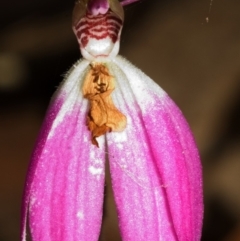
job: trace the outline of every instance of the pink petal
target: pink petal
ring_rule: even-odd
[[[120,2],[122,6],[125,6],[133,3],[138,1],[140,0],[124,0]]]
[[[113,62],[107,63],[112,73],[116,78],[116,88],[112,95],[115,105],[128,117],[128,124],[125,131],[118,133],[111,133],[107,135],[108,152],[114,192],[119,215],[119,221],[123,240],[128,241],[154,240],[174,241],[199,241],[202,222],[202,196],[201,167],[197,150],[188,127],[181,113],[175,105],[169,98],[152,80],[121,57],[117,57]],[[64,240],[73,241],[81,240],[88,241],[98,240],[102,216],[105,150],[104,138],[98,139],[100,145],[99,149],[90,144],[90,134],[85,125],[87,109],[87,101],[82,98],[80,88],[82,79],[90,62],[82,61],[76,65],[58,92],[49,110],[36,148],[32,160],[26,185],[23,210],[22,240],[25,240],[27,216],[29,220],[31,235],[34,241],[60,241]]]
[[[118,86],[113,94],[114,103],[127,117],[128,121],[126,131],[119,133],[111,133],[107,135],[109,159],[115,199],[119,215],[119,219],[123,240],[132,241],[150,240],[179,241],[200,241],[203,214],[202,195],[201,166],[197,149],[186,121],[177,107],[163,91],[149,78],[121,57],[117,57],[115,66],[111,66],[112,74],[117,77]]]
[[[61,241],[65,240],[70,241],[84,240],[89,241],[97,241],[99,236],[102,219],[102,211],[104,187],[104,164],[105,160],[104,143],[103,138],[99,142],[101,148],[97,148],[90,144],[91,136],[86,126],[87,100],[83,99],[79,86],[82,84],[77,80],[81,80],[85,70],[89,63],[88,61],[82,61],[72,71],[66,81],[58,92],[48,111],[36,148],[33,154],[26,185],[24,201],[22,236],[23,241],[26,237],[26,226],[27,216],[29,216],[29,223],[32,240],[37,241]]]

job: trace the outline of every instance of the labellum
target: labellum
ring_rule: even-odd
[[[73,30],[77,37],[83,58],[74,65],[51,101],[30,165],[25,188],[22,217],[22,241],[26,240],[26,227],[28,222],[32,241],[98,241],[101,229],[104,193],[105,169],[106,155],[109,162],[112,184],[122,241],[199,241],[201,236],[202,219],[203,213],[201,167],[198,151],[188,126],[181,112],[164,91],[140,70],[123,58],[117,55],[124,16],[122,6],[136,1],[126,0],[120,3],[116,0],[80,0],[76,4],[73,14]]]

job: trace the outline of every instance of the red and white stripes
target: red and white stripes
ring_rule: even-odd
[[[117,17],[114,13],[110,12],[105,13],[107,14],[102,15],[98,15],[96,16],[87,14],[84,18],[81,19],[78,24],[74,27],[79,43],[84,47],[86,46],[90,38],[94,38],[98,40],[110,37],[113,43],[115,43],[118,38],[119,32],[121,30],[122,26],[123,23],[121,19]]]
[[[81,19],[73,28],[79,42],[81,50],[84,49],[95,57],[102,56],[108,56],[111,52],[115,44],[119,39],[121,32],[123,21],[115,14],[111,11],[109,11],[105,14],[91,15],[87,13],[85,17],[81,18]],[[90,46],[89,42],[93,39]]]

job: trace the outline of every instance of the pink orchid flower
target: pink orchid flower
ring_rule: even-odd
[[[29,224],[30,234],[33,241],[98,241],[100,233],[102,220],[105,174],[105,161],[108,157],[114,194],[122,240],[127,241],[199,241],[201,236],[202,219],[203,213],[201,167],[198,151],[188,125],[179,109],[162,89],[140,70],[123,58],[117,55],[124,15],[121,5],[117,0],[80,0],[76,5],[73,16],[73,28],[78,40],[83,58],[74,65],[55,94],[48,111],[35,149],[32,158],[27,178],[23,205],[22,226],[22,241],[26,240],[27,223]],[[88,94],[84,95],[81,90],[90,66],[96,63],[101,63],[100,69],[105,68],[114,78],[114,88],[101,90],[103,84],[107,89],[105,82],[98,83],[99,75],[95,76],[99,91],[96,95]],[[95,98],[111,92],[112,102],[108,99],[102,106],[109,108],[109,112],[100,112],[106,114],[106,121],[100,126],[106,129],[103,135],[94,135],[94,130],[89,131],[90,123],[99,131],[98,121],[102,121],[102,115],[96,117],[92,114],[94,110],[101,107]],[[110,116],[112,112],[121,117],[123,124],[120,131],[119,123],[110,123]],[[92,108],[89,113],[89,101],[85,96],[92,96]],[[136,1],[132,0],[124,0],[122,6]],[[86,123],[87,115],[90,119],[88,127]]]

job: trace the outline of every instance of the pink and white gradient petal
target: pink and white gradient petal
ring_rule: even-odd
[[[127,116],[127,127],[122,133],[111,133],[107,135],[107,142],[111,174],[113,186],[123,240],[132,241],[150,240],[179,241],[195,241],[200,240],[203,214],[202,197],[201,167],[198,152],[188,126],[180,111],[167,95],[151,80],[144,74],[121,57],[117,57],[114,62],[117,64],[110,67],[114,76],[116,76],[118,85],[113,95],[114,104]]]
[[[145,241],[146,237],[153,241],[161,240],[168,241],[199,241],[201,231],[203,210],[202,201],[202,191],[201,168],[198,152],[188,126],[180,111],[163,90],[142,72],[120,56],[106,63],[116,80],[116,87],[112,94],[113,102],[120,111],[127,116],[127,128],[122,132],[116,132],[108,133],[106,137],[107,144],[104,137],[98,138],[100,149],[90,143],[91,137],[86,125],[86,118],[88,105],[87,100],[83,98],[81,91],[82,82],[90,61],[83,60],[75,65],[55,96],[51,104],[36,148],[32,160],[26,185],[23,209],[22,241],[25,241],[27,216],[29,216],[30,229],[33,240],[52,241],[60,241],[64,240],[73,241],[81,240],[88,241],[98,241],[101,226],[104,186],[104,167],[106,151],[108,156],[116,205],[118,210],[120,230],[124,241]]]
[[[27,216],[29,216],[29,223],[32,240],[53,241],[61,241],[65,240],[72,241],[80,240],[93,241],[98,239],[101,227],[104,186],[104,177],[105,150],[104,138],[99,138],[100,149],[90,144],[91,137],[86,125],[86,116],[88,105],[87,100],[83,99],[81,91],[81,82],[89,61],[82,61],[77,66],[69,75],[66,81],[57,93],[56,97],[52,102],[48,111],[35,151],[34,151],[26,185],[24,201],[22,235],[22,240],[26,241],[26,230]]]

